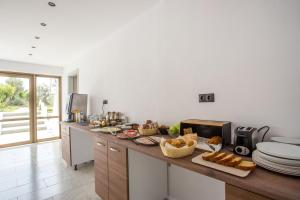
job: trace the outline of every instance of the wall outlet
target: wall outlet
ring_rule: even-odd
[[[108,104],[108,100],[103,100],[103,105]]]
[[[214,102],[215,101],[214,94],[215,93],[209,93],[207,94],[199,94],[199,101],[200,103],[205,102]]]
[[[199,102],[206,102],[206,95],[204,94],[199,94]]]
[[[206,102],[214,102],[215,101],[214,94],[215,93],[210,93],[206,95]]]

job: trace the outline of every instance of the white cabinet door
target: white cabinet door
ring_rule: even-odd
[[[165,162],[137,152],[132,150],[128,149],[128,161],[129,183],[129,200],[163,200],[168,196],[167,192],[167,163]]]
[[[169,166],[169,199],[172,200],[225,200],[225,183],[221,181],[208,177],[180,167],[173,165]]]
[[[70,130],[71,146],[71,153],[72,159],[71,157],[72,166],[93,160],[93,136],[78,129],[72,128],[71,126]]]

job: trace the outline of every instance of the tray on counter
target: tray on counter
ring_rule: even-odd
[[[206,153],[203,153],[197,156],[192,159],[192,162],[198,164],[214,169],[227,173],[240,177],[247,177],[250,173],[252,171],[248,170],[242,170],[232,167],[226,166],[209,161],[204,160],[202,159],[202,155]]]

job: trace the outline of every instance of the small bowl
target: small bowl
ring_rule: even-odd
[[[170,129],[168,128],[159,128],[159,131],[161,135],[168,135],[169,134],[168,130]]]

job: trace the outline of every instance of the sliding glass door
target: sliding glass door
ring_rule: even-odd
[[[59,126],[60,116],[60,79],[56,77],[50,77],[36,76],[36,109],[37,115],[36,119],[37,131],[37,140],[39,141],[47,139],[59,138],[60,136]]]
[[[32,90],[32,76],[14,74],[0,73],[0,146],[10,146],[12,145],[30,143],[33,138],[31,133],[33,132],[33,122],[32,118],[33,114],[32,99],[33,101]]]
[[[4,147],[35,142],[61,138],[60,136],[59,122],[61,118],[61,81],[60,77],[14,73],[0,72],[0,147]]]

